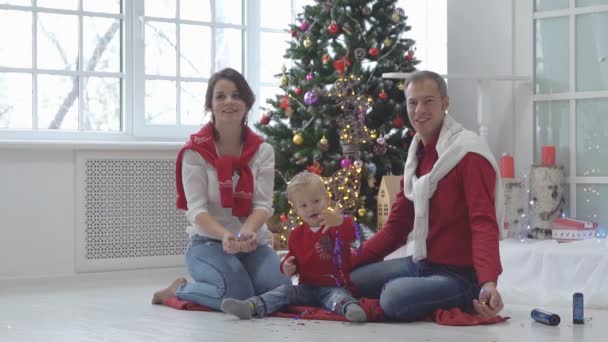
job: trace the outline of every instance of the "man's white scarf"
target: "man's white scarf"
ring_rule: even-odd
[[[467,153],[476,153],[484,157],[490,162],[496,173],[495,198],[496,217],[501,240],[504,235],[503,229],[504,207],[503,191],[498,167],[495,159],[486,142],[479,136],[473,132],[466,129],[446,113],[436,146],[438,159],[429,173],[419,178],[416,175],[418,160],[416,153],[421,140],[419,134],[415,135],[409,150],[404,172],[404,193],[407,198],[414,202],[415,213],[414,226],[410,236],[411,250],[415,261],[425,259],[427,254],[426,243],[429,226],[429,202],[437,188],[438,182],[454,168]]]

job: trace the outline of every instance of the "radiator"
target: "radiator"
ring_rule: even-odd
[[[76,155],[76,263],[76,272],[109,271],[113,270],[158,267],[180,266],[184,264],[183,256],[188,240],[185,230],[188,223],[183,212],[175,208],[175,170],[174,166],[176,151],[78,151]]]

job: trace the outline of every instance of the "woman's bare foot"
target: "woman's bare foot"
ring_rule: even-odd
[[[183,284],[187,282],[186,278],[180,277],[173,281],[170,286],[164,289],[157,292],[153,294],[152,304],[163,304],[164,300],[165,300],[176,295],[177,288]]]

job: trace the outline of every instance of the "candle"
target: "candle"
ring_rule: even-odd
[[[555,165],[556,159],[556,147],[553,145],[543,145],[542,148],[541,155],[542,165],[545,166],[551,166]]]
[[[500,159],[500,167],[501,177],[504,178],[514,178],[514,160],[512,156],[505,154],[504,153]]]

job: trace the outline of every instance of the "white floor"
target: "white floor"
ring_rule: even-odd
[[[407,341],[581,341],[605,341],[608,334],[608,311],[586,310],[585,315],[590,321],[584,325],[572,325],[571,308],[544,308],[561,315],[562,323],[556,327],[545,326],[530,319],[530,312],[534,305],[526,306],[507,304],[503,314],[512,318],[508,322],[492,326],[458,327],[441,326],[434,323],[370,323],[357,325],[343,322],[310,321],[275,318],[266,318],[247,321],[239,321],[222,313],[188,312],[150,304],[151,295],[156,290],[167,285],[173,278],[185,274],[183,269],[156,269],[146,270],[86,274],[68,278],[8,281],[0,281],[0,341],[14,342],[57,341],[230,341],[355,341],[377,342],[390,340]]]

